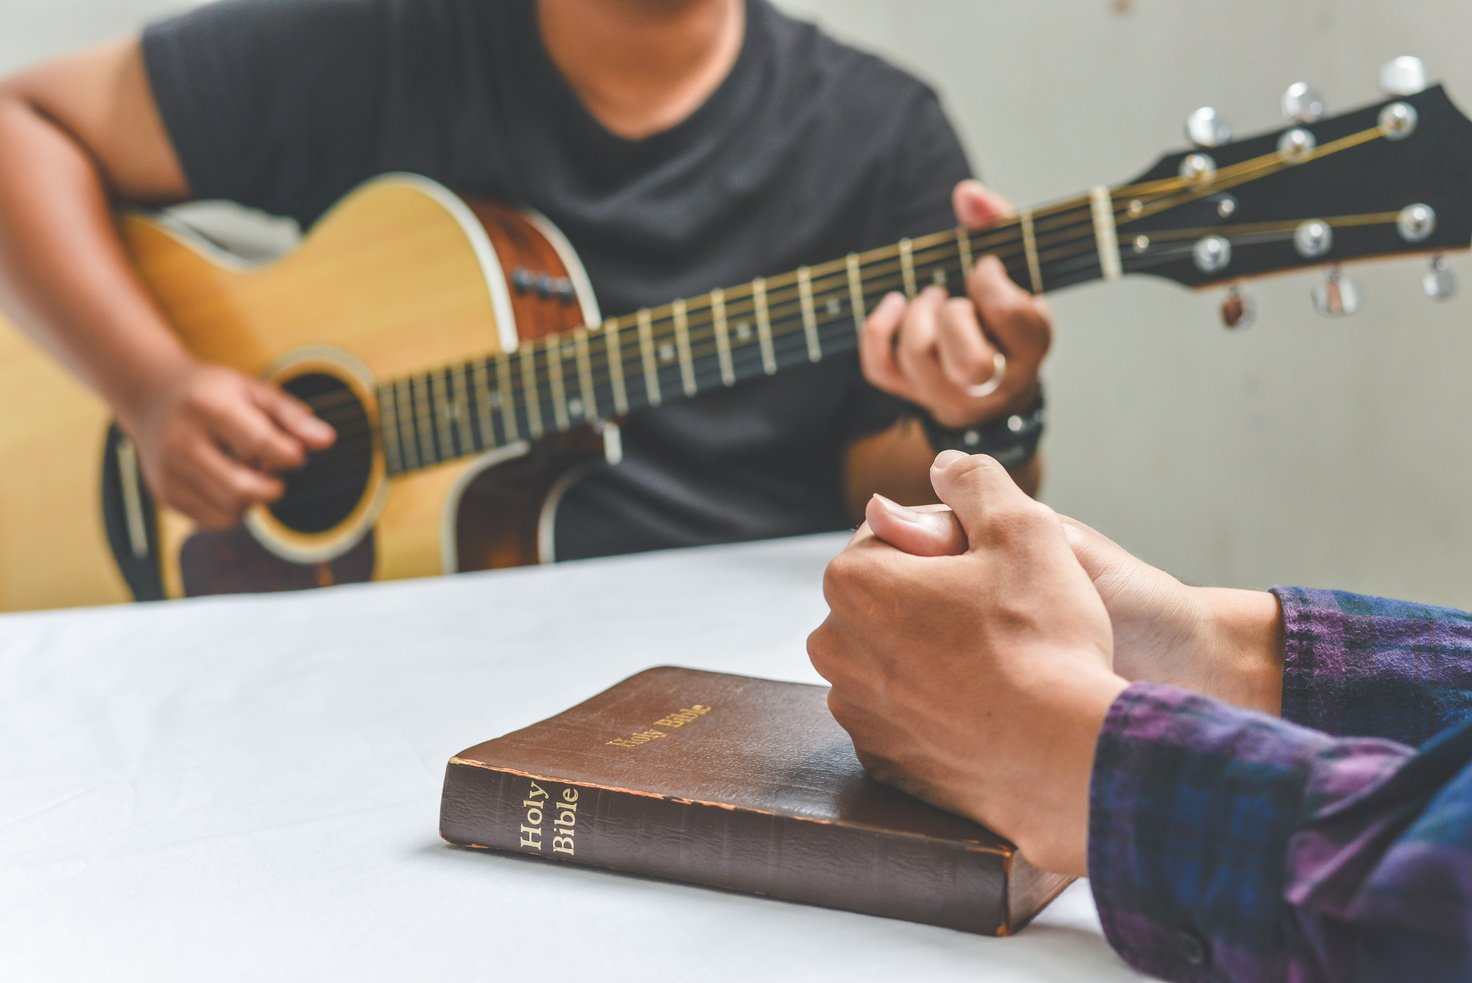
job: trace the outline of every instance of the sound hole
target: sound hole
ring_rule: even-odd
[[[281,387],[304,402],[337,431],[337,440],[328,450],[312,454],[303,468],[285,475],[286,491],[281,499],[268,507],[268,511],[288,529],[307,534],[318,534],[334,528],[350,516],[364,496],[370,479],[374,448],[367,411],[353,390],[339,379],[320,373],[308,373],[288,381]]]

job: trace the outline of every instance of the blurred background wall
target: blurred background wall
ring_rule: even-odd
[[[1472,607],[1472,384],[1472,262],[1459,255],[1451,260],[1465,291],[1449,303],[1435,303],[1421,295],[1421,262],[1398,261],[1354,268],[1364,306],[1353,318],[1328,321],[1311,312],[1309,274],[1273,278],[1249,287],[1259,312],[1254,328],[1229,335],[1218,324],[1219,298],[1144,279],[1076,288],[1053,298],[1058,338],[1047,371],[1052,413],[1045,498],[1058,509],[1092,523],[1143,556],[1192,581],[1252,587],[1279,582],[1335,586]],[[1243,133],[1278,125],[1278,95],[1292,81],[1308,80],[1325,92],[1332,111],[1375,99],[1377,66],[1396,54],[1415,53],[1472,110],[1472,61],[1465,57],[1472,7],[1456,0],[1233,0],[779,0],[783,6],[915,71],[939,88],[982,176],[1022,206],[1068,196],[1100,182],[1124,182],[1181,139],[1181,119],[1198,104],[1214,105]],[[0,72],[122,30],[183,4],[148,0],[4,0]]]

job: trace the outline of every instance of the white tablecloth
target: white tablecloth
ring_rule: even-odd
[[[0,617],[0,979],[459,979],[591,981],[700,979],[989,980],[1135,979],[1104,943],[1085,883],[1075,885],[1018,937],[1002,940],[692,887],[450,848],[436,835],[440,782],[451,753],[550,715],[642,668],[667,663],[814,682],[803,639],[822,617],[819,572],[843,539],[826,536],[517,571],[269,596]]]

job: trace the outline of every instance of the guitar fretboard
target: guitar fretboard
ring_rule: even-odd
[[[513,352],[458,363],[394,379],[379,386],[379,434],[389,474],[398,474],[489,451],[752,380],[855,350],[867,314],[888,293],[898,291],[912,298],[932,283],[959,295],[977,258],[997,255],[1014,281],[1037,293],[1117,273],[1117,255],[1100,262],[1097,194],[1050,209],[1045,218],[1025,213],[984,231],[952,230],[874,250],[652,308],[521,345]],[[1105,196],[1105,211],[1112,235],[1113,208]]]
[[[1146,271],[1191,288],[1367,257],[1466,249],[1465,172],[1447,164],[1472,158],[1465,120],[1438,87],[1305,126],[1299,124],[1203,152],[1168,155],[1139,179],[1013,216],[980,231],[948,230],[628,314],[520,346],[517,350],[388,380],[377,388],[378,414],[372,435],[392,475],[506,447],[850,353],[857,347],[868,312],[890,291],[913,297],[932,284],[961,295],[977,260],[994,255],[1012,280],[1037,295],[1084,282]],[[1367,167],[1384,180],[1366,181],[1359,170]],[[1353,151],[1337,170],[1325,164]],[[1448,126],[1426,127],[1432,116],[1448,121]]]

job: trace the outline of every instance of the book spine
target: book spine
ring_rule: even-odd
[[[868,829],[573,782],[553,780],[453,761],[447,769],[440,833],[451,844],[504,851],[924,923],[989,935],[1008,935],[1035,913],[1008,902],[1009,870],[1014,854]]]

